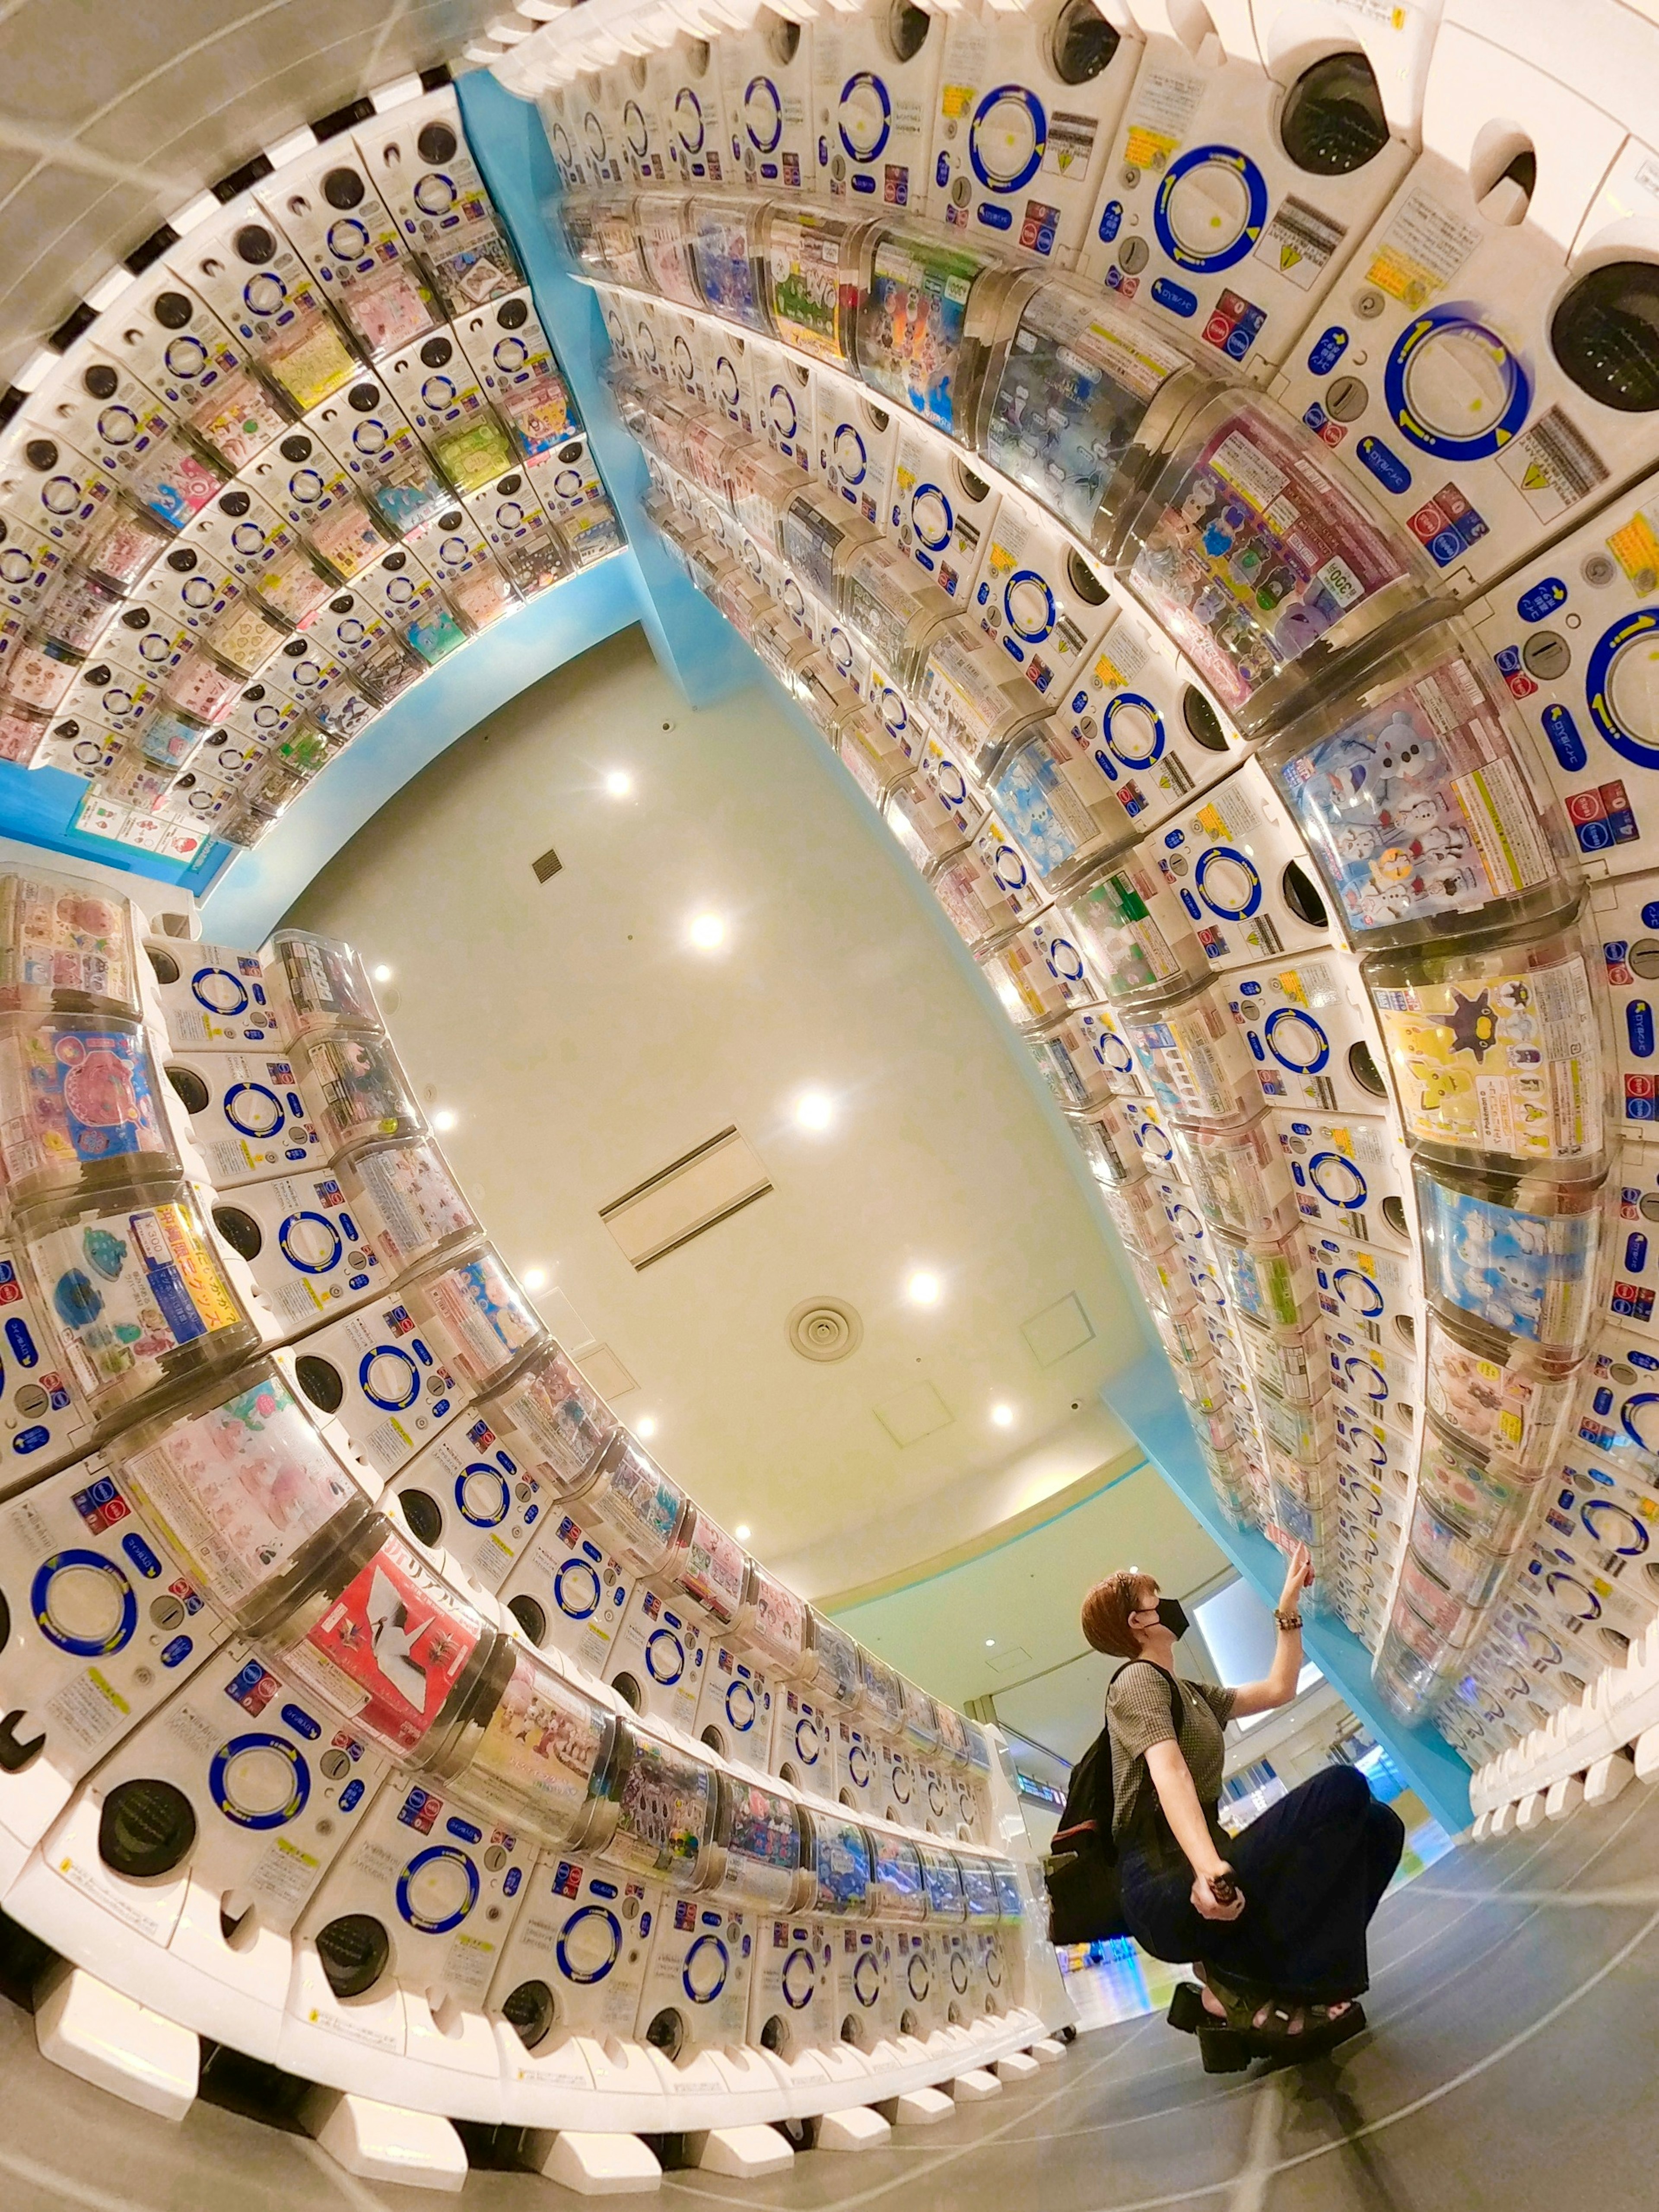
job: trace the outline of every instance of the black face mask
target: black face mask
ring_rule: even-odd
[[[1178,1642],[1188,1632],[1188,1620],[1179,1601],[1160,1598],[1156,1608],[1160,1625],[1170,1632]]]

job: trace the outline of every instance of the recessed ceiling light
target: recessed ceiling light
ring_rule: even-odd
[[[808,1091],[801,1095],[795,1106],[795,1119],[799,1126],[810,1131],[822,1131],[829,1127],[833,1118],[833,1104],[827,1093],[817,1091]]]
[[[374,981],[378,983],[386,983],[392,979],[393,969],[385,963],[375,966],[372,972]]]
[[[690,943],[699,950],[715,950],[724,942],[726,925],[720,915],[705,912],[695,917],[690,923],[688,933]]]
[[[643,1439],[650,1439],[656,1432],[658,1425],[655,1417],[641,1416],[635,1424],[635,1434]]]
[[[995,1425],[1005,1428],[1012,1425],[1015,1417],[1013,1407],[1005,1403],[1000,1403],[992,1407],[990,1418]]]
[[[737,1540],[746,1543],[750,1538],[752,1530],[748,1523],[738,1523],[733,1530],[733,1534]]]
[[[446,1109],[435,1111],[432,1116],[432,1123],[434,1129],[440,1132],[448,1132],[456,1126],[458,1117],[453,1110]]]
[[[930,1305],[937,1302],[940,1294],[940,1284],[938,1276],[926,1271],[918,1271],[910,1276],[907,1287],[907,1294],[912,1302],[921,1305]]]
[[[619,799],[629,795],[633,787],[633,780],[626,771],[613,770],[607,773],[605,778],[605,789],[610,796]]]
[[[524,1287],[533,1293],[545,1287],[548,1279],[546,1270],[538,1267],[526,1269],[521,1278]]]
[[[996,1639],[988,1637],[985,1641],[985,1645],[987,1649],[994,1648]]]

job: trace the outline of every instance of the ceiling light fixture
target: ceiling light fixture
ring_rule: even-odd
[[[988,1638],[985,1639],[985,1647],[988,1649],[994,1648],[996,1640],[993,1638]]]
[[[392,979],[393,970],[390,966],[385,963],[379,963],[372,970],[373,979],[375,982],[383,984],[388,982]]]
[[[655,1435],[658,1425],[655,1417],[641,1416],[635,1425],[635,1434],[641,1438],[647,1440]]]
[[[446,1109],[434,1111],[432,1116],[432,1123],[434,1129],[441,1133],[446,1133],[453,1129],[457,1122],[457,1116],[454,1111]]]
[[[607,773],[605,778],[605,787],[607,793],[613,798],[619,799],[628,796],[633,789],[633,779],[627,772],[620,770],[613,770]]]
[[[907,1287],[907,1293],[911,1302],[921,1305],[931,1305],[937,1303],[940,1295],[940,1284],[938,1276],[926,1271],[918,1271],[910,1277]]]
[[[526,1269],[521,1278],[524,1287],[533,1293],[545,1288],[548,1279],[547,1271],[538,1267]]]
[[[799,1126],[809,1131],[820,1132],[829,1127],[833,1118],[833,1104],[827,1093],[817,1091],[809,1091],[801,1095],[795,1106],[795,1119]]]
[[[737,1524],[732,1532],[737,1540],[746,1544],[750,1540],[752,1532],[749,1524],[741,1522]]]
[[[995,1425],[1005,1428],[1012,1425],[1015,1418],[1013,1408],[1006,1403],[1000,1403],[992,1407],[990,1417]]]
[[[726,924],[721,917],[710,912],[696,916],[691,922],[688,933],[690,943],[698,949],[707,951],[716,949],[723,943],[726,934]]]

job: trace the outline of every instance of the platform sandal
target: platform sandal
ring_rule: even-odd
[[[1206,1984],[1224,2011],[1219,2018],[1204,2005],[1202,1987],[1188,1981],[1176,1985],[1167,2015],[1170,2026],[1197,2036],[1206,2073],[1239,2072],[1258,2057],[1293,2063],[1323,2055],[1360,2033],[1367,2024],[1362,2004],[1351,2000],[1334,2018],[1326,2004],[1290,2003],[1245,1995],[1229,1989],[1209,1976]],[[1293,2027],[1299,2014],[1302,2026]]]

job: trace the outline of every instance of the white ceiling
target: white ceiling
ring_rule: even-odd
[[[446,1142],[464,1182],[514,1264],[544,1267],[571,1309],[638,1381],[618,1410],[659,1423],[651,1443],[671,1471],[810,1593],[832,1594],[945,1553],[1122,1457],[1128,1440],[1097,1398],[1103,1380],[1143,1349],[1142,1329],[1103,1237],[1085,1170],[1042,1100],[1038,1079],[933,902],[823,745],[758,687],[702,713],[688,710],[634,629],[519,698],[405,789],[319,878],[290,918],[348,938],[395,969],[392,1032],[428,1101],[459,1116]],[[639,1274],[599,1219],[599,1208],[732,1124],[765,1162],[775,1191]],[[785,1321],[799,1301],[824,1292],[851,1302],[865,1324],[861,1347],[839,1364],[812,1364],[787,1346]],[[1075,1297],[1090,1336],[1044,1368],[1022,1328]],[[877,1417],[931,1388],[951,1418],[934,1433],[901,1449]],[[809,1086],[830,1094],[835,1120],[821,1135],[798,1127],[793,1107]],[[686,926],[704,911],[724,918],[728,940],[717,953],[693,950]],[[920,1267],[938,1273],[943,1295],[927,1310],[906,1301],[906,1281]],[[552,846],[563,867],[538,885],[530,862]],[[628,799],[606,795],[604,777],[620,769],[635,780]],[[989,1418],[998,1401],[1017,1414],[1006,1431]]]

